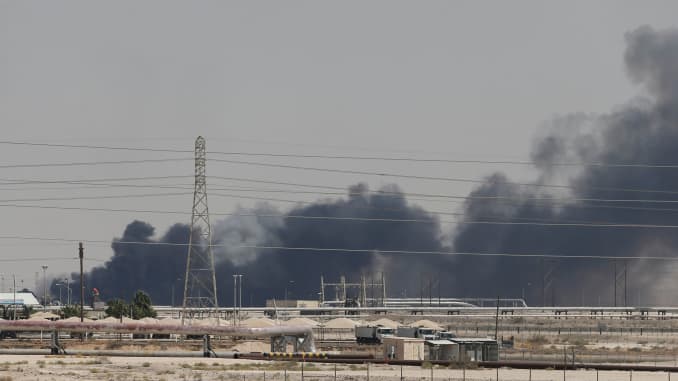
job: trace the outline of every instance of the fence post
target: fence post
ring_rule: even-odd
[[[401,365],[400,368],[400,380],[403,381],[404,381],[403,374],[403,365]]]
[[[287,381],[287,370],[285,367],[284,372],[284,381]]]
[[[430,380],[433,381],[434,377],[433,376],[433,364],[431,365],[430,374]]]
[[[532,376],[531,372],[532,374],[532,370],[530,367],[529,369],[529,381],[532,381]]]
[[[466,380],[465,375],[465,366],[462,368],[463,380],[464,381]]]
[[[367,381],[369,381],[370,380],[369,365],[371,363],[367,362]]]
[[[334,367],[334,381],[338,380],[337,379],[337,365],[335,362]]]
[[[301,381],[304,381],[304,365],[305,361],[302,361],[301,366]]]
[[[496,380],[499,381],[499,368],[497,365],[496,372]]]

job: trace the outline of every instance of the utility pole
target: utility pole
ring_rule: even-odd
[[[70,281],[70,277],[65,279],[66,280],[67,290],[67,304],[70,305],[71,305],[71,294]]]
[[[82,324],[84,321],[84,276],[83,269],[84,251],[83,244],[81,241],[79,244],[79,251],[80,273],[80,308],[81,306],[80,313],[80,318]]]
[[[499,316],[500,302],[500,298],[501,297],[497,296],[496,306],[495,325],[495,340],[498,340],[498,328]]]
[[[542,306],[545,307],[546,305],[546,284],[545,267],[544,260],[542,257],[541,261],[542,279]]]
[[[47,291],[46,274],[46,269],[49,267],[46,265],[42,265],[43,275],[43,310],[47,311],[46,310],[47,298],[46,289]]]
[[[13,320],[16,320],[16,277],[13,273]]]
[[[234,280],[233,287],[233,321],[234,327],[236,324],[236,319],[237,299],[237,274],[233,274],[233,282]]]
[[[617,305],[617,263],[615,259],[614,264],[614,301],[613,306],[616,307]]]
[[[441,275],[439,271],[438,273],[437,283],[438,293],[438,306],[440,306],[441,302]]]
[[[191,223],[190,228],[184,288],[184,294],[182,306],[182,326],[186,316],[190,311],[190,314],[207,309],[209,315],[214,315],[218,322],[219,316],[214,259],[212,251],[211,230],[207,199],[206,168],[206,158],[205,139],[199,135],[195,142],[195,181]]]
[[[61,283],[55,283],[55,287],[56,285],[59,289],[59,306],[62,306],[62,292],[63,284]]]
[[[381,306],[384,307],[386,307],[386,301],[387,297],[385,280],[385,276],[384,272],[381,273],[382,283],[382,302]]]
[[[626,279],[626,273],[628,269],[628,262],[624,262],[624,307],[628,307],[628,304],[626,304],[626,284],[627,286]]]
[[[542,257],[541,261],[542,273],[542,306],[546,307],[547,303],[547,291],[550,287],[551,292],[552,304],[555,307],[555,296],[554,277],[554,273],[557,263],[551,263],[548,267],[546,262]]]
[[[620,273],[617,267],[617,260],[614,263],[614,273],[615,271],[614,280],[614,306],[617,307],[617,292],[618,286],[621,282],[621,277],[623,276],[624,289],[623,300],[624,307],[628,307],[627,300],[627,274],[628,262],[624,260],[623,267]]]
[[[239,273],[238,278],[239,282],[238,283],[238,306],[239,304],[238,311],[238,315],[240,315],[242,307],[242,279],[243,275]]]

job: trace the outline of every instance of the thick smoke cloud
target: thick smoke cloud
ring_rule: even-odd
[[[293,298],[316,298],[320,274],[333,281],[343,274],[355,279],[362,273],[386,272],[390,296],[419,296],[422,272],[440,279],[444,294],[464,297],[518,297],[524,293],[529,304],[594,305],[614,305],[614,261],[570,259],[557,261],[534,258],[379,254],[380,250],[402,250],[425,251],[450,250],[461,252],[622,256],[676,256],[678,237],[675,229],[473,224],[458,224],[453,233],[451,247],[444,246],[438,221],[423,209],[409,204],[396,186],[389,186],[384,193],[371,193],[361,183],[351,188],[348,197],[299,206],[284,214],[266,203],[214,224],[220,305],[231,305],[231,273],[245,274],[243,304],[283,297],[285,287]],[[677,169],[621,166],[601,166],[594,163],[615,163],[678,164],[678,31],[642,27],[626,35],[627,47],[624,59],[630,78],[644,88],[649,96],[635,99],[606,114],[596,115],[576,113],[557,118],[544,125],[536,139],[532,155],[538,175],[531,186],[514,185],[502,172],[488,176],[483,184],[473,190],[463,209],[462,222],[480,221],[624,223],[678,225],[678,206],[641,202],[647,199],[678,199]],[[104,297],[130,297],[136,289],[148,290],[156,303],[170,303],[172,285],[181,290],[186,251],[182,246],[126,245],[120,241],[156,242],[152,226],[137,220],[129,225],[120,240],[113,241],[114,255],[109,262],[87,274],[88,287],[98,287]],[[676,304],[676,268],[665,262],[635,260],[627,263],[628,304]],[[317,216],[416,219],[431,223],[380,222],[300,219],[291,216]],[[373,254],[354,254],[298,250],[258,249],[251,246],[282,247],[373,249]],[[176,225],[156,241],[186,243],[188,234],[187,225]],[[624,305],[623,276],[619,277],[618,305]],[[623,202],[598,202],[591,199],[632,200]],[[625,263],[619,260],[616,264],[620,270]],[[550,285],[543,294],[542,284]],[[177,303],[182,292],[176,291]],[[639,189],[667,192],[647,192]]]
[[[380,192],[370,192],[365,184],[357,184],[349,189],[346,199],[328,200],[294,208],[285,214],[267,204],[262,204],[251,210],[239,209],[232,217],[213,223],[213,238],[219,300],[220,305],[232,305],[232,273],[244,274],[243,289],[243,304],[260,303],[271,298],[283,299],[286,287],[290,297],[317,299],[321,274],[328,281],[337,281],[341,275],[346,275],[350,281],[357,281],[362,273],[377,280],[381,271],[386,273],[392,288],[404,293],[409,286],[410,296],[419,295],[419,277],[410,275],[433,270],[440,259],[407,257],[395,261],[386,259],[378,250],[413,250],[424,251],[441,250],[440,239],[441,232],[437,219],[418,207],[409,204],[395,185],[383,187]],[[157,240],[153,240],[154,228],[147,223],[135,221],[128,225],[122,237],[111,244],[115,255],[105,265],[94,269],[87,275],[87,288],[99,288],[103,299],[115,297],[128,298],[138,289],[148,291],[155,303],[170,304],[174,285],[175,304],[179,304],[183,293],[183,280],[187,250],[185,246],[152,245],[152,243],[187,243],[189,227],[178,223]],[[413,219],[426,221],[418,223],[307,219],[297,217],[344,217],[374,219]],[[325,249],[329,248],[370,249],[375,253],[351,253],[308,250],[279,250],[274,247]],[[125,245],[126,241],[145,242],[150,245]]]
[[[642,27],[626,35],[627,47],[625,61],[630,77],[645,88],[651,97],[634,101],[608,114],[597,116],[577,114],[559,118],[552,122],[534,146],[533,159],[541,174],[532,188],[506,185],[507,180],[501,173],[492,176],[471,195],[508,196],[513,201],[472,199],[465,205],[465,220],[496,219],[516,221],[595,222],[651,224],[678,224],[678,211],[654,210],[671,208],[671,204],[644,203],[637,201],[606,203],[586,201],[563,201],[568,198],[633,200],[656,199],[676,199],[678,180],[674,169],[639,167],[616,167],[588,165],[574,167],[558,165],[564,163],[635,163],[658,164],[678,163],[678,30],[657,31],[649,27]],[[455,234],[454,249],[462,251],[621,256],[675,256],[678,238],[673,229],[636,229],[493,225],[463,225]],[[562,260],[555,263],[509,258],[480,260],[465,258],[455,262],[459,268],[472,268],[476,271],[456,273],[456,289],[466,293],[477,275],[486,285],[484,292],[518,296],[527,288],[528,299],[535,304],[581,304],[614,304],[614,261]],[[665,262],[635,261],[628,263],[627,284],[627,303],[634,304],[675,304],[676,272]],[[553,285],[543,294],[542,286],[544,274],[554,267]],[[617,305],[623,305],[623,276],[619,270]],[[572,186],[565,192],[539,186],[547,183]],[[660,190],[668,193],[628,191],[629,189]],[[616,264],[620,270],[624,264],[620,261]]]
[[[173,291],[176,301],[180,300],[183,290],[183,283],[177,279],[183,278],[186,264],[187,247],[181,245],[188,242],[189,226],[181,224],[174,224],[161,238],[153,240],[155,229],[147,223],[139,221],[134,221],[128,225],[119,239],[115,239],[112,244],[113,256],[104,266],[93,268],[86,276],[85,283],[88,290],[95,288],[101,290],[101,297],[106,300],[114,297],[118,297],[129,300],[137,290],[141,289],[168,305],[171,301]],[[74,290],[79,290],[79,282],[77,277],[72,276],[73,280],[72,285]],[[74,300],[79,300],[79,293],[74,291]],[[127,244],[123,242],[141,242],[146,244]],[[171,245],[157,245],[157,243],[163,243]]]

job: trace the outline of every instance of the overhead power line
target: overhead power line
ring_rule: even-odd
[[[176,196],[190,195],[190,193],[184,192],[179,193],[157,193],[137,194],[115,195],[87,196],[56,197],[44,198],[26,198],[18,199],[0,200],[0,203],[23,202],[48,201],[69,201],[86,200],[109,199],[122,199],[142,197],[153,197]]]
[[[3,140],[5,141],[0,141],[0,144],[8,145],[25,146],[47,147],[56,148],[72,148],[85,149],[108,150],[130,151],[151,152],[182,153],[193,153],[193,150],[166,149],[150,148],[120,147],[97,145],[82,145],[70,144],[48,143],[26,142]]]
[[[449,182],[454,182],[484,184],[488,184],[487,180],[431,176],[405,174],[390,172],[378,172],[357,170],[313,167],[273,163],[267,163],[224,159],[209,159],[213,161],[252,166],[292,169],[310,171],[330,173],[353,174],[372,176],[415,179],[418,180],[427,180]],[[502,184],[538,188],[578,189],[579,187],[565,185],[534,183],[525,183],[505,181],[497,181],[493,183]],[[667,192],[662,190],[651,190],[628,188],[617,188],[588,186],[583,188],[609,191],[626,192],[635,192],[662,193]]]
[[[214,161],[245,165],[271,167],[335,173],[356,174],[374,176],[388,177],[451,182],[473,183],[486,184],[486,180],[414,175],[388,172],[375,172],[343,169],[308,167],[304,166],[222,159],[211,158],[210,161]],[[5,141],[0,141],[1,144],[69,148],[95,149],[160,152],[187,153],[193,152],[186,150],[105,146],[97,145],[83,145]],[[589,165],[615,167],[670,168],[678,168],[678,164],[616,163],[560,163],[560,165]],[[600,187],[590,186],[583,188],[607,191],[657,193],[676,193],[672,191],[628,188]],[[502,184],[540,188],[578,189],[580,188],[567,185],[511,182],[507,181]],[[501,161],[497,160],[491,161],[473,160],[453,160],[458,162],[472,162],[492,164],[509,163],[530,163],[526,161]],[[278,155],[303,157],[305,155],[289,154],[251,153],[251,156],[263,156],[268,155],[272,157]],[[211,152],[211,154],[234,155],[246,155],[246,152],[216,152]],[[310,158],[325,156],[329,158],[347,158],[352,156],[306,155]],[[366,160],[371,157],[354,156],[355,160],[361,158]],[[450,159],[420,159],[424,160],[445,160],[454,161]],[[404,160],[408,158],[391,158],[395,160]],[[187,158],[178,160],[192,160]],[[375,161],[378,157],[372,157]],[[167,161],[165,158],[159,161]],[[74,163],[62,163],[68,165]],[[550,163],[554,165],[559,163]]]
[[[515,200],[524,201],[528,200],[564,203],[577,202],[625,203],[678,203],[678,200],[652,199],[617,199],[574,197],[557,198],[555,197],[541,197],[520,195],[512,196],[473,196],[441,194],[436,194],[413,192],[395,192],[379,190],[375,191],[355,192],[350,192],[340,187],[312,186],[317,188],[338,189],[344,190],[334,192],[291,189],[242,188],[225,187],[211,187],[212,190],[241,191],[245,192],[266,193],[314,194],[320,195],[351,196],[358,196],[363,194],[389,196],[406,196],[410,199],[419,200],[427,200],[430,198],[464,200],[469,200],[473,199],[484,200]],[[91,185],[107,185],[113,187],[157,188],[174,189],[189,189],[185,187],[168,185],[126,185],[95,183],[81,183]]]
[[[487,160],[465,159],[433,158],[405,157],[382,156],[348,155],[306,154],[235,151],[209,151],[208,154],[212,154],[234,156],[284,158],[321,159],[346,160],[379,161],[419,162],[438,163],[471,164],[489,164],[528,165],[533,166],[540,163],[528,160]],[[147,147],[127,147],[100,145],[84,145],[49,143],[42,143],[11,141],[0,141],[0,144],[11,145],[36,146],[44,147],[107,150],[138,151],[143,152],[186,153],[193,153],[189,150],[155,148]],[[546,165],[553,166],[573,166],[577,167],[586,166],[630,168],[655,168],[674,169],[678,168],[678,164],[670,163],[617,163],[595,162],[553,162]]]
[[[316,216],[284,214],[240,213],[210,213],[217,216],[230,216],[266,218],[276,218],[298,220],[330,221],[370,222],[377,223],[381,222],[388,223],[415,223],[430,224],[445,223],[463,225],[504,225],[546,227],[571,227],[594,228],[629,228],[652,229],[678,229],[678,225],[664,224],[644,224],[597,222],[571,222],[555,220],[548,220],[516,221],[507,220],[491,219],[496,217],[483,217],[488,220],[461,220],[457,221],[432,219],[360,217]],[[25,205],[0,203],[0,207],[47,209],[104,212],[140,213],[157,214],[188,215],[184,212],[174,211],[98,208],[49,206],[41,205]]]
[[[376,195],[400,195],[407,196],[409,201],[414,200],[432,201],[457,203],[464,202],[468,199],[490,199],[497,202],[520,205],[527,201],[536,201],[535,205],[552,206],[566,206],[579,209],[601,208],[610,209],[668,212],[678,212],[678,209],[649,207],[620,206],[616,205],[598,205],[575,203],[573,201],[616,203],[624,202],[669,203],[676,203],[678,200],[632,199],[622,199],[548,198],[534,198],[519,196],[514,197],[506,196],[462,196],[438,194],[378,191],[370,191],[369,194]],[[190,190],[186,187],[169,185],[145,184],[113,184],[103,181],[119,181],[123,182],[144,180],[185,178],[189,176],[156,176],[154,177],[140,177],[118,178],[62,180],[50,180],[0,179],[0,185],[18,185],[55,184],[84,185],[108,187],[178,189],[185,190]],[[268,193],[275,192],[296,194],[300,193],[334,195],[348,194],[344,192],[302,191],[295,189],[227,188],[216,188],[215,190],[227,190],[233,192]],[[223,197],[302,204],[318,204],[319,201],[290,200],[286,199],[235,194],[222,194],[216,193],[213,195]],[[224,179],[248,182],[290,185],[309,188],[344,189],[343,187],[337,187],[262,180],[227,177],[217,177],[217,179]],[[402,208],[384,208],[348,205],[352,208],[392,211],[405,210]],[[440,215],[462,215],[459,213],[454,213],[431,210],[427,210],[427,213]],[[87,199],[108,198],[120,198],[133,197],[135,196],[91,196]],[[21,199],[18,201],[38,201],[55,200],[55,198]],[[74,197],[56,198],[56,200],[75,200],[85,198],[84,197]],[[160,194],[152,193],[159,196],[175,194]],[[3,200],[7,202],[14,200]]]
[[[25,262],[48,261],[61,260],[65,260],[78,259],[75,257],[39,257],[35,258],[31,257],[22,257],[20,258],[0,258],[0,262],[4,263]]]
[[[56,167],[85,166],[110,165],[131,164],[149,163],[166,162],[189,161],[193,159],[189,158],[167,158],[165,159],[150,159],[130,160],[108,161],[82,162],[52,163],[15,164],[0,165],[0,169],[27,168]]]
[[[678,262],[678,257],[648,256],[624,256],[568,254],[520,253],[451,251],[439,250],[394,250],[339,248],[307,247],[294,247],[284,246],[212,244],[212,248],[234,248],[264,250],[277,250],[291,252],[325,252],[351,254],[379,254],[402,255],[429,255],[452,256],[495,257],[536,258],[571,259],[627,260],[645,260]],[[81,240],[58,238],[31,237],[14,235],[0,235],[0,239],[17,240],[55,241],[72,243],[79,242],[90,244],[101,244],[110,245],[112,241],[102,240]],[[149,241],[136,241],[114,240],[114,244],[121,245],[160,246],[172,246],[185,247],[189,244],[180,243]]]
[[[483,200],[513,200],[524,201],[529,200],[559,203],[584,202],[617,203],[678,203],[678,200],[650,199],[616,199],[568,197],[563,198],[517,195],[499,196],[479,196],[436,194],[413,192],[386,191],[382,190],[372,191],[348,192],[342,187],[314,186],[309,187],[335,189],[339,191],[332,192],[313,190],[285,189],[255,188],[211,187],[212,190],[238,191],[260,193],[275,193],[308,194],[342,196],[358,196],[364,194],[390,196],[406,196],[410,200],[422,200],[431,201],[431,199],[470,200],[474,199]],[[96,187],[151,188],[191,190],[189,186],[154,184],[116,184],[100,182],[92,182],[80,181],[76,182],[60,181],[51,182],[75,185],[86,185]],[[17,183],[4,183],[0,181],[0,186],[9,184],[14,185]],[[26,185],[27,181],[21,184]],[[40,182],[32,182],[37,184]]]
[[[210,154],[214,154],[251,157],[292,158],[315,159],[340,159],[345,160],[378,161],[415,162],[434,163],[469,164],[479,164],[525,165],[534,166],[539,163],[533,161],[509,160],[486,160],[464,159],[428,158],[404,157],[367,156],[347,155],[300,154],[293,154],[285,153],[281,154],[275,153],[251,152],[210,152]],[[585,162],[556,162],[545,164],[549,166],[581,167],[586,166],[624,168],[653,168],[674,169],[678,168],[678,164],[667,164],[621,163]]]

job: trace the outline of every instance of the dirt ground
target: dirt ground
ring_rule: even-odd
[[[335,366],[328,364],[304,364],[303,379],[300,363],[267,362],[230,359],[119,357],[83,357],[0,355],[0,381],[26,380],[59,381],[86,380],[141,380],[173,380],[286,381],[335,381]],[[667,373],[637,372],[601,372],[581,370],[566,372],[564,379],[562,371],[546,370],[526,370],[504,369],[482,369],[466,370],[441,368],[427,369],[419,367],[402,367],[402,376],[404,381],[428,381],[433,375],[433,381],[450,381],[457,380],[480,381],[497,380],[497,373],[500,380],[567,381],[613,381],[626,380],[649,381],[670,380],[671,376]],[[345,381],[401,381],[401,366],[370,365],[369,369],[364,365],[342,365],[336,365],[336,380]],[[678,381],[678,374],[673,374],[673,379]]]
[[[26,355],[0,355],[0,381],[29,380],[57,381],[90,380],[106,381],[131,380],[168,380],[291,381],[428,381],[451,381],[528,380],[603,381],[636,380],[645,381],[678,379],[678,374],[670,375],[664,372],[628,372],[579,370],[566,372],[550,370],[542,370],[488,369],[456,369],[436,368],[432,370],[419,367],[402,367],[392,366],[370,365],[369,373],[366,365],[337,365],[335,379],[335,366],[327,364],[305,364],[302,378],[301,363],[285,362],[266,362],[238,359],[131,357],[93,357]],[[510,360],[561,361],[564,351],[576,353],[576,361],[610,363],[641,363],[645,365],[666,365],[675,366],[678,362],[678,334],[667,329],[678,328],[678,321],[668,320],[648,321],[573,319],[547,320],[549,319],[505,319],[499,330],[499,336],[515,338],[515,347],[502,349],[500,358]],[[76,339],[61,339],[67,349],[149,351],[202,351],[202,340],[131,340],[123,335],[111,335],[83,341]],[[316,336],[321,351],[373,352],[378,356],[381,352],[380,347],[349,345],[354,336],[353,329],[321,330]],[[216,338],[211,342],[215,351],[265,352],[271,349],[268,340],[240,341],[229,338]],[[493,320],[463,320],[447,327],[462,336],[479,337],[493,333]],[[0,349],[48,349],[49,339],[35,335],[23,339],[0,341]],[[600,332],[601,324],[614,329]],[[591,332],[580,329],[590,326]]]

